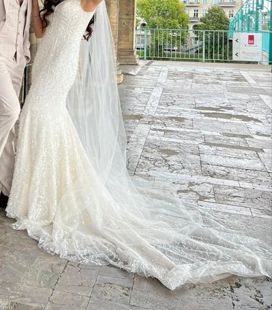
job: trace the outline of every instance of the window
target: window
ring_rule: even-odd
[[[234,16],[234,10],[232,9],[228,11],[228,17],[231,18]]]
[[[193,16],[194,18],[198,18],[198,9],[194,9],[194,13]]]
[[[202,11],[203,16],[205,16],[207,12],[207,9],[203,9],[203,13]]]

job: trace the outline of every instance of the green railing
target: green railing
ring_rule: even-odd
[[[233,18],[231,19],[229,27],[229,38],[232,39],[235,32],[258,33],[262,33],[263,52],[266,53],[269,63],[272,63],[272,12],[271,8],[272,4],[272,0],[246,0]]]
[[[271,16],[272,18],[271,7],[271,0],[246,0],[237,12],[235,16],[231,19],[229,27],[229,37],[232,38],[234,32],[259,32],[264,31],[272,31],[272,23]]]
[[[140,59],[177,60],[183,60],[217,62],[225,62],[232,61],[232,42],[228,38],[228,31],[220,30],[195,30],[173,29],[143,29],[138,29],[136,32],[136,46]]]
[[[272,52],[272,31],[263,31],[262,34],[262,39],[263,51],[269,54],[269,52]]]

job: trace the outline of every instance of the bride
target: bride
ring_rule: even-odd
[[[271,265],[272,249],[265,242],[245,235],[240,231],[230,229],[218,215],[205,212],[189,205],[183,205],[173,198],[159,196],[155,191],[135,187],[127,172],[125,154],[126,140],[115,77],[115,67],[111,33],[104,0],[46,0],[43,11],[39,14],[36,0],[34,0],[33,18],[36,35],[43,38],[38,50],[33,67],[33,82],[21,114],[15,173],[6,215],[15,219],[14,229],[27,230],[29,236],[37,240],[41,248],[50,253],[59,255],[64,258],[83,263],[110,264],[129,271],[156,278],[171,290],[187,283],[210,282],[233,275],[253,277],[272,274]]]

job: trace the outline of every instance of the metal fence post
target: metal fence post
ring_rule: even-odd
[[[202,39],[203,43],[202,52],[202,62],[205,62],[205,30],[203,30],[202,34],[203,32],[203,38]]]
[[[148,59],[147,58],[147,30],[148,29],[144,28],[144,60]]]
[[[269,29],[269,47],[268,51],[269,57],[269,64],[271,64],[272,62],[272,1],[270,4],[270,14]]]

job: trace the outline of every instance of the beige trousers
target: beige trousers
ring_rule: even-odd
[[[15,123],[17,122],[20,112],[19,94],[25,65],[26,62],[24,57],[16,61],[12,59],[8,59],[0,55],[0,192],[8,196],[11,188],[15,157]]]

